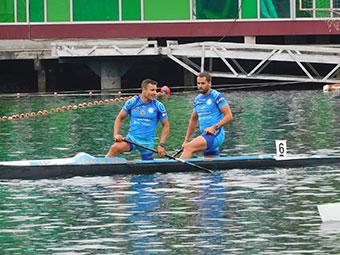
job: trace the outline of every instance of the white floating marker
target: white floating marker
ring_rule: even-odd
[[[278,159],[285,158],[286,158],[287,154],[287,141],[285,140],[275,140],[276,146],[276,155]]]
[[[327,204],[317,205],[318,209],[322,222],[336,221],[340,221],[340,203],[331,203]]]

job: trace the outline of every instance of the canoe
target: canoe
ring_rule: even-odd
[[[186,172],[200,171],[201,170],[191,166],[174,160],[158,159],[147,161],[138,160],[132,161],[117,157],[113,158],[107,158],[95,157],[82,152],[70,158],[34,160],[10,161],[0,162],[0,179],[35,179],[58,178],[65,178],[77,176],[103,176],[119,174],[148,174],[157,173]],[[272,155],[261,155],[257,156],[238,156],[222,157],[210,159],[198,158],[188,159],[189,162],[213,170],[242,169],[253,169],[290,168],[337,164],[340,166],[340,156],[305,156],[287,157],[282,159]]]

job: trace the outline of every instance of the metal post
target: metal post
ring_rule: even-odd
[[[291,13],[290,15],[291,19],[295,20],[296,18],[296,0],[292,0],[290,6],[291,4],[290,9]]]
[[[47,0],[44,0],[44,22],[47,22]]]
[[[14,22],[17,23],[18,22],[17,17],[17,0],[15,0],[14,3]]]
[[[144,21],[144,0],[140,0],[141,6],[141,21]]]
[[[203,72],[204,72],[205,60],[205,46],[202,47],[201,56],[201,67],[200,71]]]
[[[121,21],[122,21],[122,0],[119,0],[118,3],[118,7],[119,15],[118,20]]]
[[[70,21],[73,22],[74,21],[73,16],[73,0],[69,0],[70,6]]]
[[[194,5],[193,1],[196,1],[194,0],[188,0],[190,1],[190,5],[189,10],[190,11],[189,15],[191,22],[193,19],[193,15],[194,9],[193,11]]]
[[[31,33],[30,20],[30,0],[27,0],[26,5],[26,19],[27,19],[26,21],[28,25],[28,38],[30,41],[31,37]]]

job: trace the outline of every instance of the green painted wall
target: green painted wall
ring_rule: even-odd
[[[296,16],[299,17],[312,17],[313,15],[313,10],[307,11],[302,11],[300,10],[299,1],[297,1],[296,4]],[[316,0],[316,9],[317,10],[317,8],[330,8],[330,0]],[[330,13],[329,11],[316,11],[316,16],[317,17],[330,17]],[[305,8],[312,8],[311,2],[305,2],[308,3],[303,6]]]
[[[17,18],[18,22],[26,22],[26,0],[17,0]]]
[[[207,0],[196,0],[196,19],[234,19],[238,17],[238,0],[213,0],[215,1]]]
[[[313,13],[309,11],[304,11],[300,10],[300,5],[299,1],[301,0],[297,0],[296,3],[296,17],[306,18],[311,17],[312,17]],[[301,7],[304,8],[310,8],[313,6],[309,6],[309,4],[305,4]]]
[[[14,0],[0,0],[0,22],[14,22]]]
[[[330,0],[316,0],[316,8],[330,8]],[[330,12],[328,11],[316,11],[316,17],[330,17]]]
[[[115,21],[119,19],[118,6],[118,0],[73,0],[73,13],[74,21]]]
[[[278,1],[273,1],[277,3],[275,4],[278,17],[279,18],[290,18],[291,14],[290,13],[290,0],[282,0]]]
[[[70,19],[70,0],[47,0],[47,20],[52,22],[65,21],[69,21]]]
[[[252,19],[257,18],[258,7],[257,6],[257,0],[243,0],[242,3],[242,18],[248,19]]]
[[[141,20],[141,4],[140,0],[122,0],[122,20]]]
[[[44,20],[44,0],[30,0],[30,5],[29,7],[30,12],[29,14],[31,23],[32,22],[43,22]]]
[[[147,20],[186,20],[190,19],[190,0],[144,0],[144,19]]]
[[[260,8],[261,18],[278,18],[278,14],[277,13],[276,8],[272,0],[260,0]]]
[[[74,21],[119,21],[118,0],[46,0],[47,4],[47,22],[66,22],[71,20],[70,13],[70,1],[73,1],[73,17]],[[152,21],[165,20],[186,20],[190,19],[190,0],[144,0],[144,19]],[[290,0],[260,0],[260,7],[257,4],[258,0],[242,0],[242,5],[241,7],[242,19],[253,19],[257,18],[258,8],[260,9],[260,18],[290,18]],[[238,10],[239,12],[238,0],[196,0],[194,7],[195,17],[197,20],[204,19],[233,19],[238,18]],[[9,23],[14,23],[14,1],[17,1],[17,18],[18,22],[27,22],[26,17],[26,7],[28,0],[0,0],[0,22]],[[137,21],[141,20],[141,0],[121,0],[122,8],[122,21]],[[31,22],[44,22],[44,0],[30,0],[29,15]],[[299,1],[296,1],[296,17],[312,18],[313,11],[299,11]],[[330,0],[316,0],[316,8],[330,8]],[[331,17],[331,12],[318,10],[315,17]]]

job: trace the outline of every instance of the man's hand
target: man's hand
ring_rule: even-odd
[[[115,142],[120,142],[124,141],[124,137],[122,135],[118,134],[119,135],[115,135],[114,138]]]
[[[157,148],[158,155],[161,157],[163,157],[166,153],[165,148],[159,145]]]
[[[209,135],[212,135],[216,133],[216,126],[214,125],[210,127],[209,127],[204,130],[205,133]]]
[[[181,148],[183,149],[185,145],[186,144],[190,142],[188,140],[184,140],[184,142],[182,144]]]

